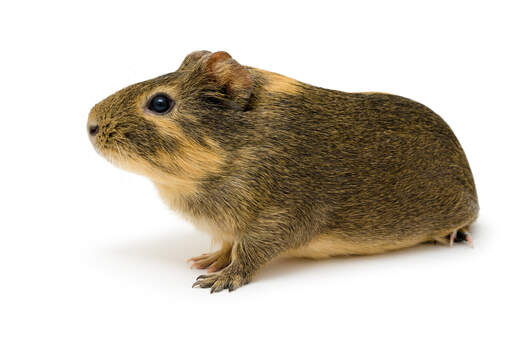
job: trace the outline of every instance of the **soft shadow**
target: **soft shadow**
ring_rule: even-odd
[[[125,258],[163,265],[173,265],[186,266],[186,260],[190,258],[215,249],[207,238],[197,233],[189,233],[183,234],[170,234],[169,235],[145,240],[138,240],[114,247],[108,248],[108,253]]]
[[[343,256],[333,257],[328,259],[316,260],[305,258],[279,258],[270,263],[257,274],[255,280],[273,279],[289,273],[294,273],[300,270],[319,269],[325,268],[329,269],[333,267],[340,268],[345,264],[360,265],[374,264],[378,261],[383,261],[402,260],[410,258],[414,255],[418,255],[437,254],[439,250],[451,249],[448,246],[437,243],[425,243],[419,245],[379,254],[362,256]],[[470,231],[475,245],[478,245],[484,231],[485,224],[481,221],[477,221],[470,226]],[[468,245],[465,243],[461,242],[454,245],[458,247]]]
[[[255,277],[255,281],[259,280],[279,278],[281,276],[291,273],[313,269],[321,269],[342,268],[345,264],[358,265],[362,265],[373,264],[377,261],[398,259],[417,254],[425,253],[443,248],[442,245],[429,243],[393,251],[385,252],[380,254],[360,256],[355,255],[349,256],[340,256],[317,260],[306,258],[279,258],[266,265]]]
[[[478,221],[470,225],[469,230],[474,241],[479,241],[477,240],[481,237],[482,231],[483,230],[485,226],[481,221]]]
[[[124,258],[162,265],[172,265],[186,267],[186,260],[191,257],[215,250],[207,236],[192,232],[187,233],[171,234],[142,241],[138,240],[108,249],[108,253]],[[346,264],[359,265],[375,264],[376,261],[406,259],[407,256],[434,253],[438,250],[443,250],[449,247],[439,244],[427,243],[416,246],[375,255],[365,256],[342,256],[319,260],[303,258],[279,258],[271,262],[259,271],[254,280],[274,279],[288,274],[306,271],[311,269],[340,268]],[[475,222],[470,228],[474,239],[480,236],[483,225]]]

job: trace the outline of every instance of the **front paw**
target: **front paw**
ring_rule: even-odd
[[[229,264],[231,260],[230,250],[220,250],[215,252],[201,255],[201,256],[191,258],[187,261],[192,263],[191,268],[204,269],[208,268],[208,272],[213,272],[221,270]]]
[[[223,242],[221,249],[215,252],[201,255],[201,256],[191,258],[186,262],[192,262],[191,268],[203,269],[208,268],[208,273],[213,272],[221,270],[227,266],[231,263],[231,257],[232,243]]]
[[[225,289],[232,291],[248,283],[250,279],[247,275],[232,269],[231,270],[229,266],[222,271],[212,274],[206,275],[202,275],[198,276],[197,280],[192,286],[193,288],[197,286],[204,288],[211,288],[210,291],[212,293],[221,291]]]

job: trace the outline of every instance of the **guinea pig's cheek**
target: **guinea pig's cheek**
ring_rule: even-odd
[[[161,131],[160,129],[161,125],[145,118],[140,116],[131,119],[133,122],[129,129],[124,132],[123,135],[122,149],[132,156],[145,160],[151,163],[155,163],[155,158],[161,154],[173,154],[177,148],[178,144],[177,139],[173,136]]]

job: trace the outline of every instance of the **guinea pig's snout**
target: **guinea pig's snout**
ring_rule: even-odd
[[[87,123],[87,129],[89,136],[91,139],[98,134],[100,128],[97,119],[96,121],[96,116],[94,112],[92,110],[91,113],[89,115]]]
[[[88,131],[90,136],[95,136],[99,131],[99,125],[95,123],[92,123],[88,124]]]

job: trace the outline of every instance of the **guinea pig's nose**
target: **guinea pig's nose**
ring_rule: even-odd
[[[91,136],[95,136],[99,131],[99,126],[100,125],[92,123],[94,124],[89,124],[88,129],[89,135]]]

